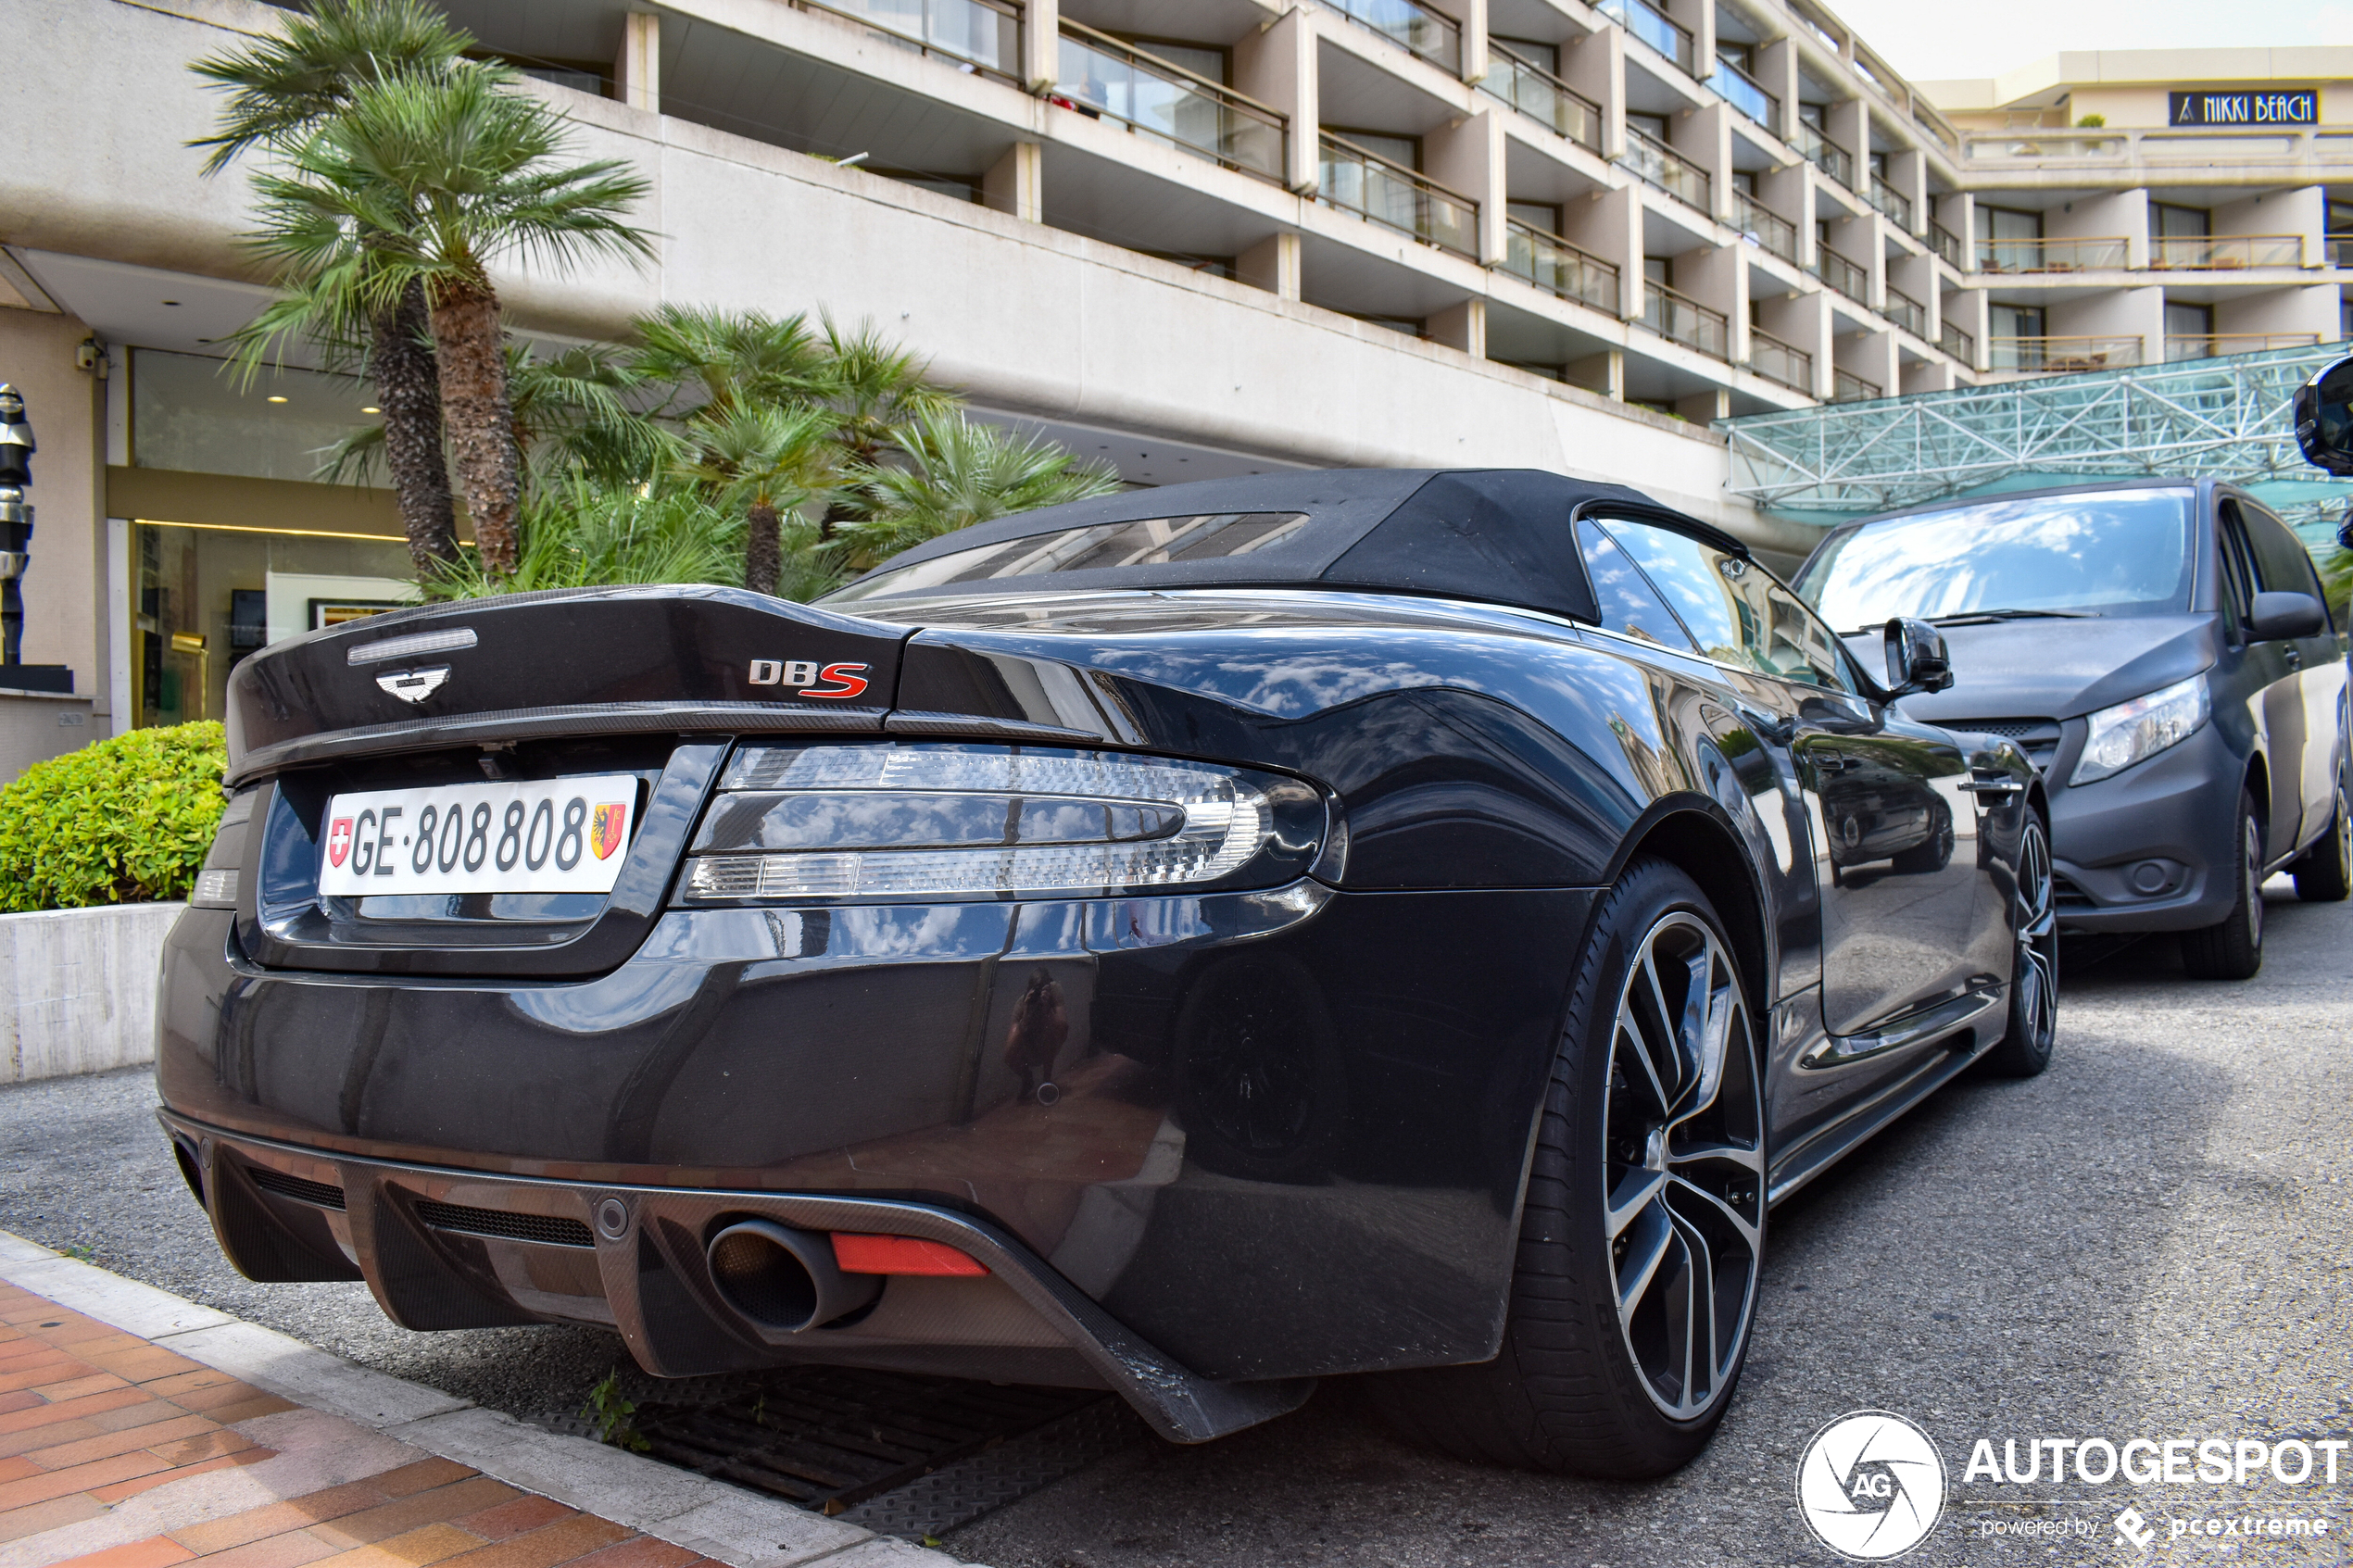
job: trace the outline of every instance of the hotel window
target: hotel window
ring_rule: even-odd
[[[2211,234],[2211,213],[2206,209],[2159,203],[2151,203],[2152,230],[2159,239],[2204,239]]]
[[[2045,316],[2043,307],[1995,304],[1989,306],[1989,364],[1993,370],[2044,369],[2046,345]]]
[[[1998,271],[2033,270],[2040,268],[2043,217],[2041,212],[2003,208],[1980,203],[1975,207],[1976,236],[1979,262],[1982,269]]]

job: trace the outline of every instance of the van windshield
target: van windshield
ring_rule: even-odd
[[[1795,586],[1833,628],[1844,633],[1873,629],[1898,616],[1934,620],[2004,612],[2119,616],[2185,611],[2193,584],[2191,539],[2194,490],[2122,490],[1987,502],[1872,523],[1844,536],[1809,561]]]

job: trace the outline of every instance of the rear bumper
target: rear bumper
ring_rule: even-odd
[[[988,1223],[920,1203],[771,1193],[527,1180],[366,1160],[236,1135],[167,1111],[158,1114],[183,1161],[195,1174],[224,1253],[256,1280],[363,1278],[387,1314],[406,1327],[427,1330],[547,1322],[590,1323],[618,1331],[641,1364],[658,1375],[691,1375],[807,1361],[1110,1389],[1123,1396],[1162,1436],[1177,1442],[1206,1441],[1296,1409],[1314,1389],[1313,1379],[1226,1384],[1198,1376],[1130,1332],[1010,1236]],[[711,1276],[701,1240],[724,1222],[763,1218],[799,1231],[895,1234],[946,1243],[984,1264],[986,1277],[891,1277],[870,1311],[796,1335],[764,1327],[736,1311]]]
[[[2051,795],[2054,870],[2078,890],[2077,899],[2063,899],[2057,911],[2063,930],[2086,933],[2180,931],[2215,925],[2227,916],[2233,901],[2238,799],[2246,767],[2216,725],[2208,724],[2183,743],[2122,773],[2087,784],[2056,789]],[[2153,862],[2165,873],[2155,892],[2144,892],[2133,882],[2136,870]]]

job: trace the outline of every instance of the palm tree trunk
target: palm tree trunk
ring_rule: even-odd
[[[748,509],[747,525],[745,586],[751,591],[774,596],[781,581],[781,556],[780,520],[777,509],[770,499],[763,498],[754,501]]]
[[[497,580],[512,575],[518,558],[516,518],[519,499],[519,461],[509,396],[497,299],[486,282],[466,282],[438,289],[430,309],[443,408],[459,482],[473,524],[479,557],[486,573]]]
[[[381,406],[389,470],[412,560],[422,577],[459,558],[450,486],[443,448],[443,419],[434,355],[425,340],[429,323],[422,285],[412,281],[395,307],[374,320],[369,366]]]

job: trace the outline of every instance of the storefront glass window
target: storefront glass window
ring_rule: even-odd
[[[364,382],[296,369],[262,369],[245,385],[220,358],[146,349],[134,350],[132,420],[132,460],[137,467],[296,481],[314,481],[332,450],[354,431],[378,421],[372,390]]]

